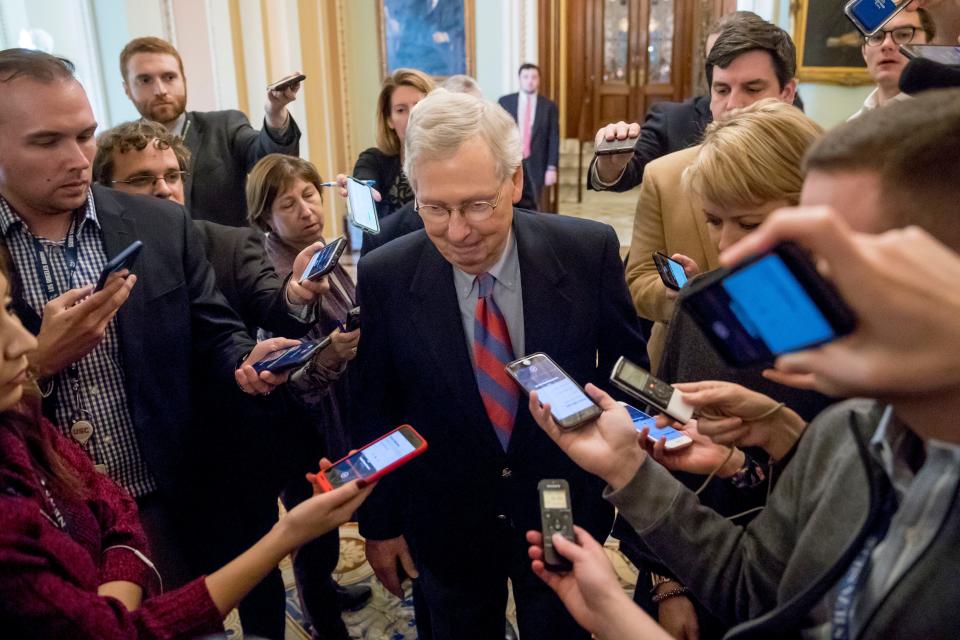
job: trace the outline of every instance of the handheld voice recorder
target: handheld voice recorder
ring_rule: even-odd
[[[547,570],[556,572],[572,570],[572,563],[557,552],[553,545],[552,535],[558,533],[572,542],[575,542],[572,512],[567,480],[559,479],[543,479],[538,484],[541,512],[541,522],[543,537],[543,562]]]

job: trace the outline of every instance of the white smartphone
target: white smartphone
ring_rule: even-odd
[[[684,448],[693,444],[692,438],[669,426],[661,428],[657,427],[655,418],[620,400],[619,404],[625,407],[638,432],[642,431],[644,428],[648,429],[648,440],[652,443],[658,442],[661,438],[666,437],[665,448],[669,451],[675,451]]]
[[[375,200],[370,186],[351,177],[347,178],[347,209],[349,217],[354,224],[360,227],[366,232],[374,235],[380,233],[380,227]]]

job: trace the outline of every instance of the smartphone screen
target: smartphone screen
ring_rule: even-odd
[[[521,364],[513,369],[518,381],[528,392],[536,390],[540,403],[550,405],[552,414],[557,421],[563,421],[594,406],[593,402],[558,366],[546,357],[531,357],[528,367]]]
[[[858,29],[866,35],[870,35],[878,30],[908,4],[910,0],[901,0],[897,2],[893,0],[851,0],[844,6],[844,11]]]
[[[681,287],[686,283],[688,279],[682,265],[677,261],[668,258],[668,262],[667,263],[671,274],[674,278],[678,286]]]
[[[348,188],[348,204],[350,216],[355,224],[372,233],[378,233],[380,229],[375,203],[370,187],[350,177],[347,182]]]
[[[343,242],[341,238],[338,239],[328,244],[322,249],[313,255],[304,272],[301,282],[316,277],[329,271],[332,266],[331,263],[339,257],[340,246]]]
[[[624,404],[625,407],[638,432],[646,428],[649,430],[649,436],[658,442],[663,436],[669,441],[676,438],[685,437],[684,434],[672,427],[668,426],[659,429],[656,425],[656,419],[628,404]]]
[[[416,446],[399,430],[394,432],[340,461],[325,472],[326,477],[333,486],[337,487],[356,479],[367,478],[395,463],[416,450]]]

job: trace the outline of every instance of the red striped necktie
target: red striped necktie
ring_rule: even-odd
[[[506,322],[492,295],[494,279],[488,272],[476,277],[479,291],[475,314],[473,347],[478,388],[487,413],[504,450],[507,448],[513,428],[518,404],[519,392],[516,384],[505,371],[505,365],[515,359]]]

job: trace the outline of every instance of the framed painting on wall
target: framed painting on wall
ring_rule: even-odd
[[[794,39],[797,50],[799,80],[805,82],[821,82],[848,85],[862,85],[871,83],[860,49],[861,39],[860,33],[843,12],[843,2],[839,0],[798,0],[793,4],[794,20]]]
[[[474,0],[377,0],[380,39],[381,69],[384,76],[389,75],[399,68],[415,68],[435,77],[446,77],[457,74],[475,75],[474,62]]]

